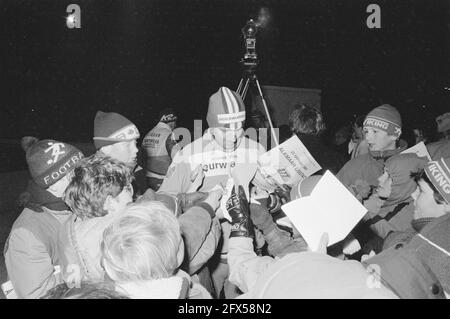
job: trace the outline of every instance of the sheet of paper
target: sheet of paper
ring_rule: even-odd
[[[296,135],[294,135],[283,143],[260,156],[259,161],[261,173],[265,176],[269,176],[273,179],[269,182],[275,182],[280,185],[286,184],[292,186],[321,169],[321,167],[312,156],[304,145]],[[283,173],[279,174],[281,170]]]
[[[345,186],[341,184],[333,174],[327,171],[322,177],[312,192],[310,196],[300,198],[283,205],[282,209],[306,241],[312,250],[317,249],[321,237],[324,232],[327,232],[329,236],[329,246],[334,244],[344,239],[367,212],[366,208],[349,192]]]
[[[400,153],[414,153],[418,155],[416,156],[423,157],[427,157],[430,162],[432,160],[430,155],[429,154],[425,145],[423,142],[421,142],[407,149]]]

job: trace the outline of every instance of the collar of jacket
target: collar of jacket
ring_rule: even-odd
[[[116,291],[123,293],[133,299],[185,299],[188,297],[189,285],[189,279],[175,275],[171,277],[151,280],[145,280],[137,282],[119,283],[116,284]]]
[[[392,150],[384,151],[369,151],[370,156],[376,160],[380,160],[384,162],[385,161],[392,156],[400,153],[406,149],[407,145],[406,141],[402,140],[399,140],[399,145],[396,149]]]
[[[428,224],[436,218],[433,217],[429,217],[425,218],[421,218],[416,220],[414,220],[411,222],[413,229],[417,232],[421,232],[422,229]]]
[[[51,210],[56,211],[69,211],[69,208],[63,200],[64,199],[56,197],[45,189],[36,184],[33,180],[30,180],[28,185],[26,191],[21,194],[19,199],[21,205],[34,211],[40,213],[44,212],[43,206]]]

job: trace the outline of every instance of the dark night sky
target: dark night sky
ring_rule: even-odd
[[[322,108],[327,119],[333,119],[334,124],[349,121],[354,113],[361,114],[382,103],[390,103],[400,109],[408,124],[449,110],[449,92],[442,88],[449,85],[449,28],[450,2],[433,0],[411,1],[309,0],[245,1],[241,0],[135,1],[62,0],[0,1],[0,121],[2,138],[15,138],[25,135],[34,135],[70,141],[88,141],[92,138],[94,114],[98,110],[119,112],[137,124],[143,135],[155,124],[157,111],[166,105],[179,109],[182,126],[191,127],[193,118],[205,118],[208,98],[221,85],[236,88],[241,75],[239,60],[243,54],[240,30],[247,20],[262,6],[268,6],[273,16],[272,26],[258,34],[257,50],[262,62],[256,71],[262,84],[322,89]],[[366,28],[366,8],[369,3],[378,3],[381,8],[382,29],[375,30]],[[81,6],[81,29],[68,29],[65,22],[66,8],[71,2]]]

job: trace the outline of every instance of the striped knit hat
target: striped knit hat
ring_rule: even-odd
[[[139,138],[140,136],[139,132],[137,128],[133,123],[123,116],[117,113],[112,112],[108,113],[98,111],[95,117],[94,122],[94,136],[93,138],[95,146],[98,150],[104,146],[114,144],[120,142],[128,142]]]
[[[450,158],[442,158],[436,161],[430,161],[425,168],[425,172],[427,176],[432,183],[439,192],[442,195],[446,202],[450,204]]]
[[[366,117],[363,124],[363,127],[370,127],[383,130],[389,135],[392,135],[399,138],[401,134],[402,122],[400,114],[396,108],[392,106],[387,104],[382,105],[377,107],[370,112]]]
[[[210,97],[207,116],[207,121],[210,128],[215,127],[222,127],[234,129],[242,128],[243,121],[245,120],[246,116],[244,103],[239,95],[233,91],[225,87],[222,87]]]

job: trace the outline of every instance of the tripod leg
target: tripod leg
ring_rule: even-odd
[[[240,93],[242,88],[243,82],[243,78],[241,78],[237,89],[236,92],[237,94],[241,95],[241,93]]]
[[[263,94],[258,80],[255,75],[255,80],[257,88],[263,104],[270,127],[272,136],[274,141],[277,147],[279,144],[278,137],[276,136],[272,121],[270,116],[266,102],[263,96]]]
[[[241,95],[242,100],[244,101],[248,90],[249,84],[250,79],[248,78],[247,78],[243,91]]]

